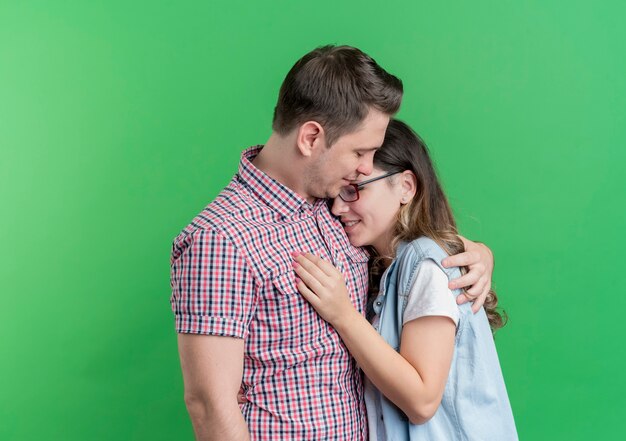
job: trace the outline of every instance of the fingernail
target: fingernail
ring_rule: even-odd
[[[298,284],[301,282],[301,278],[300,280],[297,276],[295,279],[295,283]]]
[[[299,263],[295,261],[293,261],[292,264],[293,267],[296,268],[299,266]]]

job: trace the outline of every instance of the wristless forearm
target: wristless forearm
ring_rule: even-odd
[[[187,407],[192,423],[197,441],[216,441],[225,439],[239,441],[247,441],[250,439],[248,429],[244,418],[240,411],[238,406],[225,406],[222,402],[222,406],[209,407],[202,403],[188,404]]]
[[[412,413],[416,403],[427,396],[423,380],[419,374],[409,362],[390,346],[386,342],[363,316],[357,313],[347,317],[335,326],[344,343],[370,381],[389,399],[408,415]]]

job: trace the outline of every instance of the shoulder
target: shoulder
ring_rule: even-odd
[[[173,255],[181,254],[184,249],[198,243],[207,244],[220,243],[227,244],[236,242],[236,233],[232,230],[238,223],[237,218],[246,218],[241,213],[250,205],[247,201],[248,197],[246,193],[237,182],[235,176],[228,186],[222,190],[219,195],[199,213],[193,219],[173,240]]]
[[[407,294],[413,284],[417,276],[418,270],[422,267],[424,262],[429,262],[427,271],[438,269],[447,279],[450,274],[440,266],[442,260],[449,255],[433,240],[423,236],[410,242],[404,242],[400,244],[395,264],[399,275],[399,282],[403,292]]]
[[[407,296],[405,309],[403,319],[404,324],[419,317],[430,316],[443,316],[451,318],[457,326],[459,319],[459,313],[454,294],[448,287],[448,277],[438,265],[430,259],[426,259],[419,264],[413,281],[407,291]]]
[[[442,290],[449,291],[448,286],[448,276],[439,266],[436,262],[431,259],[425,259],[416,264],[415,272],[407,291],[414,293],[417,289],[419,291],[424,289],[431,290],[436,288]]]
[[[236,175],[231,181],[216,197],[194,220],[197,227],[219,231],[225,231],[238,220],[249,218],[248,211],[253,210],[258,203],[252,199],[247,189],[239,183]]]
[[[423,236],[410,242],[402,242],[398,247],[395,263],[400,271],[403,272],[409,270],[413,271],[421,262],[427,259],[433,260],[438,263],[448,255],[435,241],[427,237]]]
[[[438,259],[442,259],[448,256],[446,252],[437,242],[430,238],[425,236],[422,236],[410,242],[406,243],[406,252],[408,256],[412,256],[421,259],[431,258]]]

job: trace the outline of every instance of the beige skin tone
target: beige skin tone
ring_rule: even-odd
[[[323,127],[315,121],[306,122],[287,136],[273,133],[263,149],[255,159],[254,164],[257,168],[294,191],[312,204],[317,198],[333,198],[337,196],[341,187],[355,180],[360,176],[367,176],[372,172],[374,152],[382,145],[389,120],[389,116],[372,109],[361,124],[352,132],[338,138],[330,148],[327,145]]]
[[[257,168],[296,192],[309,202],[314,202],[316,198],[337,196],[340,188],[348,182],[370,174],[373,169],[373,155],[382,144],[389,116],[372,109],[367,117],[355,131],[340,137],[330,148],[326,144],[323,126],[314,121],[307,121],[287,135],[273,133],[253,163]],[[178,339],[185,392],[185,401],[193,425],[197,440],[249,440],[249,434],[238,405],[244,399],[238,393],[241,383],[243,367],[243,340],[218,336],[179,334]],[[453,257],[451,265],[468,265],[475,278],[487,278],[490,282],[493,263],[490,250],[483,245],[468,241],[467,252]]]
[[[299,278],[297,285],[300,292],[319,314],[337,330],[345,344],[371,382],[389,399],[401,409],[413,424],[422,424],[432,417],[440,404],[451,363],[454,349],[455,324],[449,317],[435,316],[418,318],[407,323],[402,329],[400,353],[389,346],[362,315],[352,305],[344,281],[344,275],[330,263],[309,253],[295,256],[294,269]],[[333,213],[339,216],[344,224],[351,243],[356,246],[372,245],[380,255],[391,255],[390,243],[397,213],[401,206],[413,198],[416,190],[415,177],[412,172],[406,171],[389,179],[367,184],[360,193],[359,200],[347,203],[338,198],[333,205]],[[383,175],[383,171],[374,169],[373,177]]]
[[[196,440],[250,440],[246,423],[235,399],[226,399],[239,391],[243,370],[243,357],[244,347],[242,339],[219,336],[188,334],[178,334],[178,344],[184,383],[184,395],[185,403],[193,425]]]

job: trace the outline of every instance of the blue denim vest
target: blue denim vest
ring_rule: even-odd
[[[459,305],[460,318],[456,333],[454,354],[441,404],[432,419],[421,425],[410,424],[405,414],[376,390],[376,396],[381,414],[377,419],[379,427],[369,427],[370,431],[386,434],[386,441],[423,440],[474,440],[505,441],[518,439],[514,421],[492,335],[484,309],[473,315],[469,304]],[[448,255],[430,238],[422,237],[409,243],[400,243],[396,258],[382,276],[380,294],[373,303],[374,312],[379,315],[378,332],[394,349],[399,350],[404,310],[419,264],[425,259],[432,259],[451,279],[461,276],[458,268],[443,268],[440,261]],[[368,412],[372,411],[372,403],[368,403]],[[456,290],[452,293],[456,296],[462,291]]]

